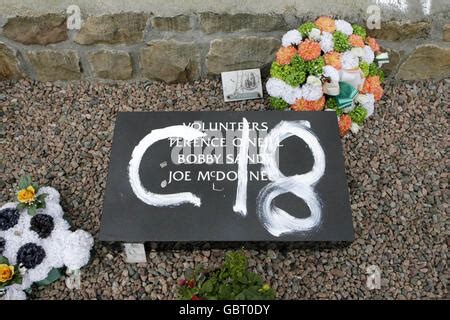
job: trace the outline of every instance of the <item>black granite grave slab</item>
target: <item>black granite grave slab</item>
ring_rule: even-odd
[[[100,240],[132,242],[164,241],[352,241],[354,237],[352,218],[341,143],[338,133],[337,119],[335,112],[264,112],[123,112],[118,114],[115,129],[101,223]],[[261,165],[262,160],[271,158],[265,152],[264,146],[279,152],[273,155],[275,165],[278,169]],[[238,167],[240,150],[246,146],[248,142],[247,164]],[[176,136],[183,133],[191,135],[207,134],[188,142]],[[240,200],[240,211],[246,211],[245,215],[234,210],[236,203],[238,184],[240,184]],[[242,139],[245,118],[248,123],[249,140]],[[277,131],[282,142],[278,145],[274,139]]]

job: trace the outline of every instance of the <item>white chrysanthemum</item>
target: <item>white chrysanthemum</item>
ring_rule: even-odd
[[[346,51],[348,52],[344,52],[341,57],[342,64],[342,68],[345,69],[352,69],[357,68],[359,64],[359,60],[357,56],[352,53],[351,51]]]
[[[307,83],[308,84],[303,85],[302,88],[303,98],[306,100],[310,101],[314,101],[318,100],[323,96],[322,87],[323,86],[319,86]]]
[[[295,104],[296,100],[302,98],[302,89],[300,88],[294,88],[288,85],[287,85],[282,95],[283,100],[289,104]]]
[[[375,102],[374,95],[369,93],[370,94],[360,94],[356,97],[356,101],[360,103],[364,109],[365,108],[367,110],[367,114],[366,119],[374,113],[374,108]]]
[[[89,260],[90,256],[90,251],[93,245],[93,240],[92,236],[88,233],[82,230],[77,230],[71,233],[66,242],[66,246],[64,252],[64,263],[69,270],[76,270],[87,264]]]
[[[335,22],[336,30],[341,32],[349,36],[353,33],[353,29],[351,25],[351,24],[344,20],[335,20]]]
[[[333,67],[329,65],[327,65],[322,68],[323,72],[323,76],[324,76],[331,79],[331,82],[339,82],[339,78],[340,78],[338,70]]]
[[[321,39],[321,33],[320,29],[316,28],[312,28],[308,35],[309,39],[316,41],[320,41]]]
[[[325,52],[326,53],[330,52],[334,50],[334,43],[332,34],[328,32],[323,32],[321,38],[320,42],[321,50]]]
[[[284,34],[282,38],[282,45],[283,47],[287,47],[291,45],[297,45],[301,42],[302,38],[301,34],[298,30],[294,29],[293,29]]]
[[[269,78],[266,84],[266,89],[269,95],[273,97],[282,97],[284,90],[285,92],[286,83],[283,81],[279,79],[275,78]]]
[[[375,54],[374,53],[370,47],[366,45],[363,49],[363,53],[362,60],[370,64],[371,63],[373,62],[375,58]]]

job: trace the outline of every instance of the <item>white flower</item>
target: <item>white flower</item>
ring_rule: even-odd
[[[363,48],[357,47],[355,47],[350,50],[351,54],[352,53],[359,58],[364,56],[364,52]]]
[[[350,127],[350,131],[354,134],[357,134],[359,131],[361,127],[357,124],[353,122],[352,122]]]
[[[5,294],[0,300],[26,300],[26,295],[21,286],[17,284],[13,284],[15,285],[8,286]]]
[[[322,35],[320,42],[321,49],[326,53],[333,51],[334,47],[333,37],[331,33],[327,32],[323,32]]]
[[[339,74],[338,70],[331,66],[327,65],[322,68],[323,72],[323,76],[324,76],[331,79],[331,82],[339,82]]]
[[[90,251],[93,245],[93,240],[92,236],[88,233],[82,230],[77,230],[70,234],[66,242],[66,246],[63,254],[64,262],[68,269],[73,270],[79,269],[88,263],[90,256]]]
[[[319,86],[308,83],[303,86],[302,87],[303,98],[306,100],[310,101],[314,101],[318,100],[323,96],[322,87],[321,85]]]
[[[301,99],[302,97],[302,89],[300,88],[294,88],[288,85],[287,85],[286,89],[283,94],[282,97],[284,101],[291,105],[295,103],[297,99]]]
[[[348,36],[352,34],[353,33],[353,29],[351,25],[351,24],[344,20],[335,20],[336,30],[341,32],[347,35]]]
[[[356,98],[356,102],[360,103],[364,109],[365,108],[367,110],[367,114],[366,118],[370,117],[374,112],[374,106],[375,102],[374,95],[372,94],[359,94]]]
[[[375,57],[374,53],[370,47],[366,45],[363,49],[363,53],[362,60],[370,64],[371,63],[373,62]]]
[[[320,29],[314,28],[312,28],[308,35],[309,39],[316,41],[320,41],[321,39],[321,33]]]
[[[295,29],[293,29],[284,34],[282,38],[282,45],[283,47],[287,47],[294,44],[294,45],[298,45],[301,42],[302,38],[302,37],[299,31]]]
[[[308,77],[306,83],[309,84],[316,86],[321,86],[322,84],[321,80],[319,80],[321,79],[315,76],[311,75],[309,76]]]
[[[285,89],[286,83],[279,79],[275,78],[269,78],[269,79],[266,84],[266,89],[269,95],[275,97],[281,97]]]
[[[345,69],[352,69],[357,68],[359,64],[359,60],[357,56],[352,53],[351,51],[346,51],[348,52],[344,52],[341,57],[342,64],[342,68]]]

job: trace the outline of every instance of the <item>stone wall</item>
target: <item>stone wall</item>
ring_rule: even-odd
[[[279,45],[283,33],[322,14],[330,14],[351,22],[365,24],[367,7],[372,1],[320,1],[322,5],[317,5],[317,1],[297,1],[279,0],[274,7],[274,1],[237,1],[231,0],[198,2],[194,1],[154,0],[130,2],[128,6],[118,1],[106,0],[101,2],[104,6],[95,5],[96,1],[57,1],[45,0],[11,1],[0,0],[0,80],[16,79],[26,77],[42,81],[92,79],[101,81],[154,79],[172,83],[189,81],[218,75],[223,71],[250,68],[261,68],[265,75]],[[381,29],[370,31],[390,54],[390,64],[384,66],[389,76],[402,80],[450,77],[450,2],[433,0],[430,7],[423,6],[427,1],[412,1],[397,1],[397,6],[381,5]],[[71,4],[79,4],[83,22],[80,30],[67,30],[65,9]],[[406,2],[407,7],[397,7]],[[233,3],[241,6],[232,7]]]

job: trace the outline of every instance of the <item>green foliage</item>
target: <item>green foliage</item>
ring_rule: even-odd
[[[309,75],[312,75],[319,76],[323,73],[322,69],[325,65],[325,61],[323,57],[321,56],[313,60],[309,61],[306,62],[306,67]]]
[[[351,118],[352,122],[354,122],[359,125],[362,125],[367,115],[367,110],[361,106],[356,106],[349,114],[349,115]]]
[[[374,62],[369,65],[369,76],[379,76],[381,84],[382,82],[383,84],[385,77],[384,72],[380,67],[379,69],[378,65]]]
[[[307,22],[302,24],[298,27],[298,31],[301,33],[302,37],[304,37],[308,36],[309,32],[314,28],[316,28],[315,24],[312,22]]]
[[[369,74],[369,64],[367,62],[363,61],[361,61],[359,65],[359,69],[360,68],[364,75],[364,77],[367,77]]]
[[[339,109],[338,108],[336,100],[334,97],[330,96],[331,97],[327,97],[325,104],[325,109],[331,109],[336,111],[337,116],[339,116],[343,114],[343,111]]]
[[[228,252],[221,268],[210,272],[206,272],[200,268],[196,269],[188,278],[188,280],[182,279],[180,285],[178,294],[180,299],[190,300],[193,299],[219,300],[260,300],[275,299],[275,294],[268,284],[264,284],[260,276],[248,270],[248,260],[242,252]]]
[[[290,105],[281,98],[275,97],[269,97],[269,102],[272,108],[278,110],[283,110],[287,108]]]
[[[351,49],[351,46],[348,41],[348,36],[343,33],[339,31],[337,31],[333,33],[334,49],[336,51],[341,53]]]
[[[270,72],[271,77],[277,78],[282,80],[292,86],[297,87],[302,84],[306,81],[306,62],[297,55],[295,55],[292,59],[290,63],[286,65],[280,65],[275,60],[272,64]]]
[[[353,24],[352,26],[353,30],[353,34],[355,34],[360,36],[364,39],[365,39],[367,35],[366,33],[366,29],[362,26],[357,24]]]

